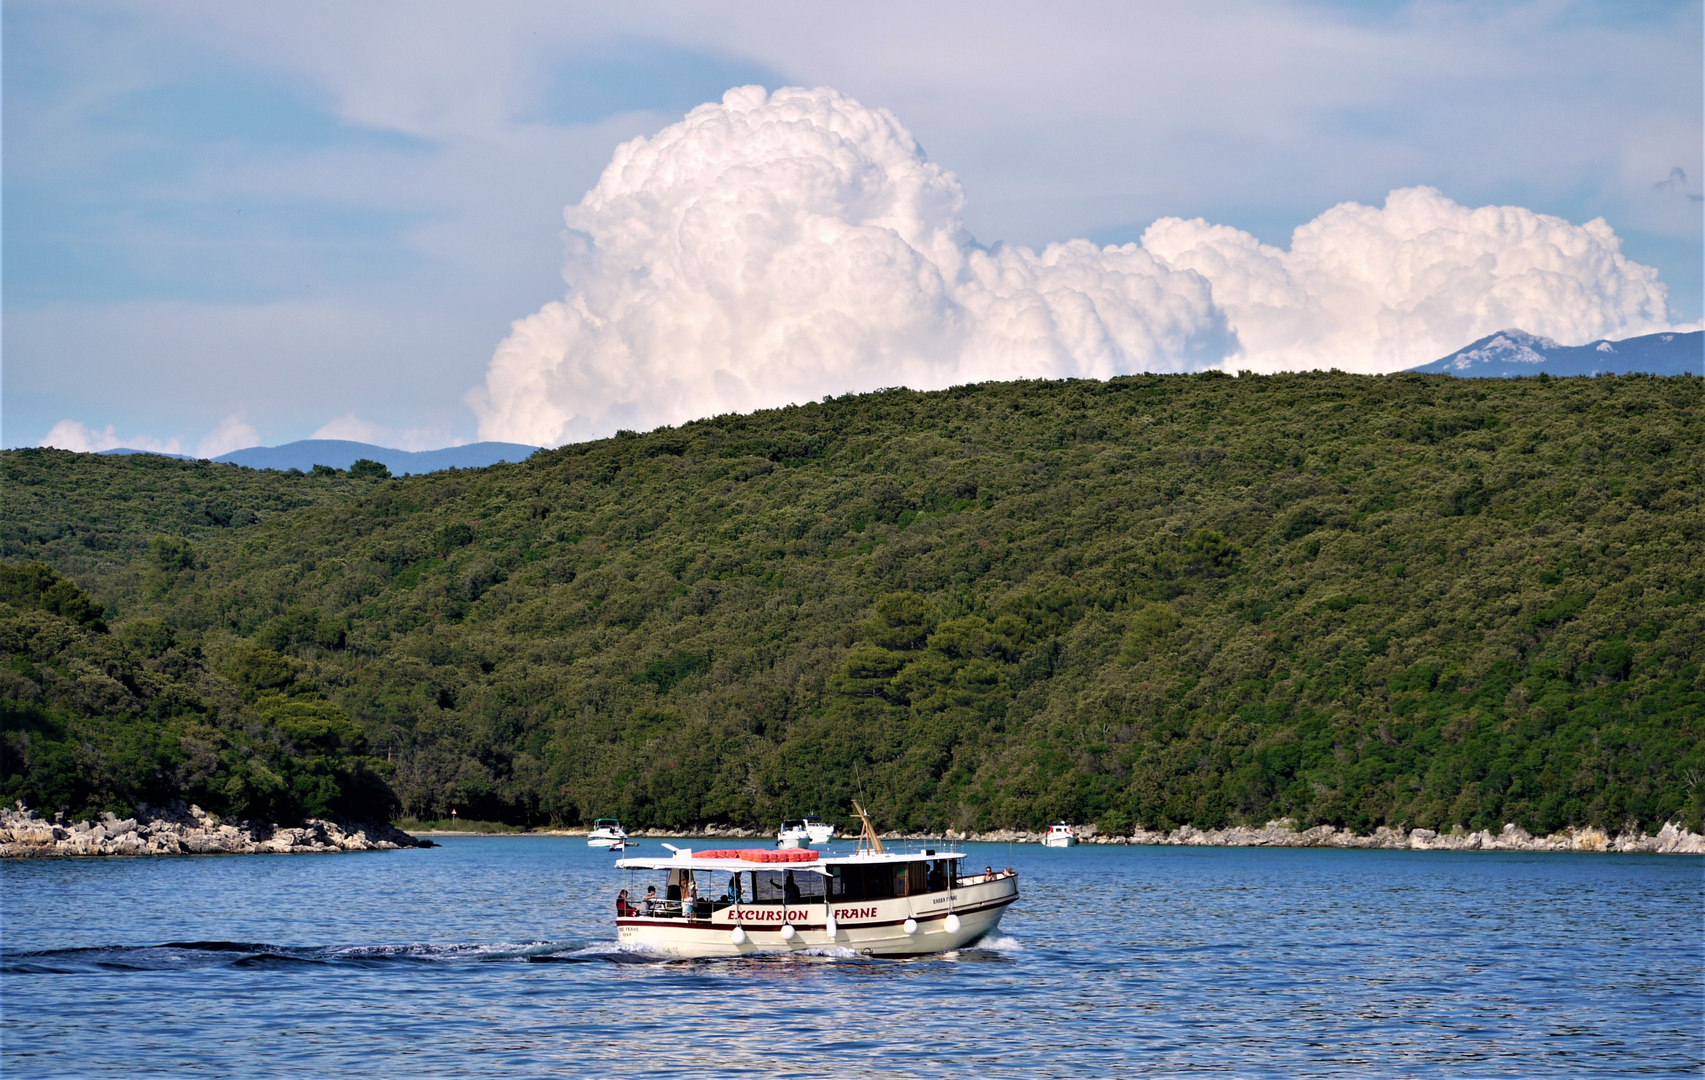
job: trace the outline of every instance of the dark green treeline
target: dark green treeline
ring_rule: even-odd
[[[1504,381],[1318,373],[1267,377],[1178,376],[885,391],[541,452],[525,464],[396,480],[258,473],[211,464],[19,450],[4,454],[4,558],[43,560],[91,590],[120,637],[133,620],[156,620],[241,697],[334,711],[354,724],[409,814],[575,822],[613,813],[633,824],[762,823],[806,811],[841,818],[860,784],[888,825],[923,828],[1033,825],[1060,816],[1112,829],[1269,820],[1434,827],[1700,824],[1705,804],[1701,380],[1639,377]]]

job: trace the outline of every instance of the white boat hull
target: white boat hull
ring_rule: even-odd
[[[609,848],[621,843],[625,843],[625,838],[606,836],[592,836],[588,841],[588,846],[598,848]]]
[[[835,837],[835,830],[833,826],[818,826],[814,825],[804,829],[789,829],[778,832],[778,848],[791,849],[828,845]]]
[[[1079,841],[1075,836],[1049,836],[1043,840],[1043,846],[1053,848],[1067,848],[1076,846]]]
[[[618,940],[625,945],[641,947],[681,958],[721,957],[771,953],[848,951],[878,957],[910,957],[945,952],[964,947],[993,932],[1007,907],[1018,898],[1016,877],[1005,875],[942,892],[886,900],[775,905],[748,904],[720,908],[706,920],[638,916],[618,918]],[[733,931],[736,926],[743,928],[745,941],[735,943]],[[826,915],[833,918],[836,932],[829,934]],[[954,916],[958,928],[948,929],[948,915]],[[904,931],[908,920],[916,925],[913,934]],[[792,926],[792,937],[784,937],[783,926]]]

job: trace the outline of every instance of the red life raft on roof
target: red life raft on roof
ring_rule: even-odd
[[[738,859],[758,863],[796,863],[817,861],[820,854],[816,851],[805,849],[727,849],[694,852],[694,858]]]

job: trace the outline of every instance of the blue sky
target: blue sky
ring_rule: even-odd
[[[476,438],[476,415],[464,402],[512,324],[563,295],[563,208],[580,200],[623,140],[653,133],[738,84],[829,86],[896,115],[965,189],[964,227],[979,240],[1039,246],[1055,240],[1135,241],[1157,217],[1206,217],[1284,247],[1293,228],[1346,200],[1378,205],[1390,189],[1428,184],[1462,205],[1511,204],[1578,223],[1603,216],[1633,259],[1659,269],[1677,322],[1701,318],[1701,3],[1139,4],[740,5],[102,4],[8,0],[4,7],[3,444],[32,446],[61,420],[188,452],[331,433],[416,448]]]

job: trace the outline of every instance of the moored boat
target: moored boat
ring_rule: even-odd
[[[1042,842],[1045,847],[1062,848],[1076,846],[1079,841],[1073,826],[1065,822],[1055,822],[1049,829]]]
[[[617,903],[618,941],[679,957],[713,957],[763,953],[845,949],[875,957],[908,957],[948,951],[969,945],[995,930],[1006,908],[1018,899],[1017,876],[1011,869],[967,872],[964,852],[928,850],[902,853],[886,851],[865,818],[865,831],[854,854],[838,854],[807,849],[673,849],[669,857],[621,859],[615,864],[624,870],[662,872],[665,891],[634,900],[627,889]]]
[[[810,815],[799,818],[783,820],[777,836],[779,847],[789,847],[821,846],[829,843],[835,838],[835,826]]]
[[[620,849],[626,846],[628,835],[617,820],[613,818],[602,819],[595,819],[588,841],[588,846]]]

